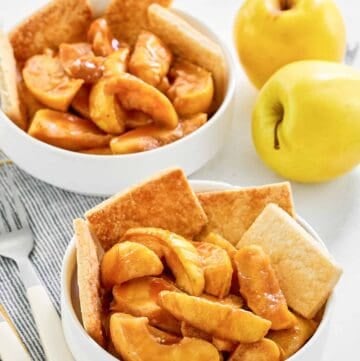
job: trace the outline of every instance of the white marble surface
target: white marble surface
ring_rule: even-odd
[[[360,168],[347,175],[330,183],[318,185],[307,185],[293,184],[294,194],[297,210],[319,233],[337,260],[344,267],[344,275],[338,287],[337,303],[331,328],[327,347],[322,359],[308,361],[321,361],[360,360],[356,347],[360,340],[359,324],[360,320],[360,187]],[[247,80],[239,65],[238,70],[238,93],[235,115],[226,146],[220,154],[191,178],[219,180],[238,185],[253,185],[281,180],[265,167],[256,155],[251,141],[250,126],[250,115],[257,93]],[[243,1],[225,0],[218,1],[200,0],[175,0],[175,5],[198,17],[213,28],[231,47],[232,43],[232,22],[235,11]],[[9,28],[14,21],[29,12],[32,8],[45,2],[45,0],[0,0],[0,19],[5,28]],[[346,20],[349,42],[360,40],[360,24],[357,20],[359,5],[358,0],[337,0],[338,4],[342,10]],[[360,59],[356,62],[360,65]]]

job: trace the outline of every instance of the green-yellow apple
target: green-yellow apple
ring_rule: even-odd
[[[344,22],[340,12],[333,0],[246,0],[239,10],[235,21],[234,32],[236,46],[240,60],[249,78],[256,87],[260,88],[276,70],[289,63],[301,60],[316,60],[341,61],[344,55],[346,43],[346,39]]]
[[[286,178],[301,182],[319,182],[329,180],[345,173],[360,163],[360,72],[348,66],[331,62],[309,60],[296,62],[285,66],[274,74],[264,86],[260,92],[254,108],[252,124],[253,139],[257,152],[264,162],[277,173]]]

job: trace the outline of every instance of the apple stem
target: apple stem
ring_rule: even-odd
[[[282,119],[278,121],[277,122],[274,129],[274,148],[275,150],[279,150],[280,149],[280,145],[278,135],[278,128],[282,120]]]
[[[280,0],[280,8],[283,12],[284,11],[291,9],[292,5],[292,1],[290,0]]]

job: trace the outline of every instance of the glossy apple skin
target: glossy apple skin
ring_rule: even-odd
[[[306,183],[327,181],[348,172],[360,162],[360,72],[350,67],[332,62],[314,61],[302,61],[287,65],[272,76],[260,92],[254,109],[252,123],[252,131],[254,144],[259,155],[266,164],[281,176],[292,180]]]
[[[248,77],[255,86],[260,89],[273,73],[288,63],[301,60],[323,60],[340,62],[344,57],[346,42],[346,34],[344,22],[340,12],[333,0],[246,0],[237,13],[234,26],[234,38],[239,58]],[[281,11],[281,4],[290,3],[290,9]]]

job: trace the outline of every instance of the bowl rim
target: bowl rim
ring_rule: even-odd
[[[230,51],[227,44],[207,25],[203,21],[180,9],[173,7],[171,9],[180,16],[194,24],[194,27],[212,38],[220,47],[225,59],[227,74],[227,82],[224,97],[220,105],[216,111],[205,124],[190,134],[182,138],[161,147],[137,153],[105,155],[97,154],[90,154],[72,151],[55,146],[41,141],[31,136],[26,132],[17,126],[3,111],[0,106],[0,122],[4,120],[4,125],[9,127],[21,137],[25,138],[30,142],[46,151],[52,152],[55,154],[61,155],[75,159],[80,160],[84,159],[103,160],[131,159],[143,156],[149,154],[155,154],[169,148],[180,145],[185,141],[199,135],[212,125],[216,120],[220,120],[223,113],[228,109],[236,89],[235,64],[234,56]]]
[[[88,335],[77,316],[72,303],[71,294],[71,288],[68,281],[72,279],[76,264],[71,264],[71,262],[76,255],[76,249],[74,235],[67,247],[63,258],[61,270],[61,296],[62,300],[61,305],[61,313],[63,314],[63,307],[66,306],[68,313],[76,327],[78,332],[85,336],[88,341],[104,353],[109,359],[118,360],[99,345]],[[302,348],[286,360],[289,361],[297,361],[299,357],[309,350],[318,339],[323,332],[324,328],[328,326],[335,303],[336,295],[336,287],[329,296],[325,306],[322,318],[315,332]],[[212,191],[236,189],[242,187],[223,182],[202,180],[189,180],[190,184],[194,191]],[[320,247],[327,252],[329,252],[325,244],[311,225],[300,216],[296,215],[295,219],[319,244]],[[67,274],[72,271],[71,275]]]

